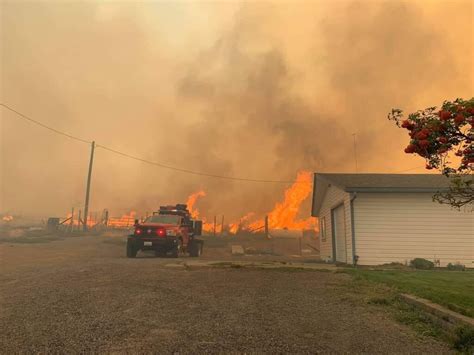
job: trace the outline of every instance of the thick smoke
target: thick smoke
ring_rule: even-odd
[[[472,49],[468,38],[472,32],[472,8],[469,1],[449,2],[361,2],[345,1],[301,4],[295,7],[279,3],[201,5],[161,3],[138,4],[92,3],[2,3],[2,101],[52,126],[138,156],[172,165],[219,175],[269,179],[294,180],[297,170],[349,172],[355,169],[352,133],[356,133],[359,171],[393,172],[424,165],[421,160],[403,155],[405,135],[384,118],[392,106],[411,110],[440,103],[445,99],[472,95]],[[1,171],[2,181],[0,211],[38,215],[63,214],[72,206],[81,207],[89,152],[87,146],[52,134],[19,120],[2,109]],[[142,212],[153,210],[161,203],[183,202],[190,193],[204,188],[208,195],[198,203],[204,215],[224,214],[229,221],[251,211],[258,214],[270,210],[287,185],[238,182],[181,174],[129,160],[98,149],[94,171],[92,210],[107,208],[117,215],[132,209]],[[454,18],[455,25],[450,25],[439,18]]]

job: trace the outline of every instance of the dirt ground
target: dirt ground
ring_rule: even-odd
[[[421,337],[409,328],[396,322],[387,314],[378,308],[351,300],[341,293],[350,276],[341,273],[313,271],[269,270],[238,268],[172,267],[173,260],[145,255],[136,259],[125,259],[125,249],[118,238],[92,237],[79,237],[39,244],[0,244],[0,352],[6,354],[22,352],[56,352],[73,353],[82,352],[155,353],[240,352],[277,353],[434,353],[449,352],[449,347],[430,338]],[[227,255],[224,249],[207,248],[204,260],[221,260]]]

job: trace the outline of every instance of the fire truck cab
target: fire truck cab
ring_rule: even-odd
[[[202,232],[202,221],[192,219],[186,204],[179,204],[168,206],[161,206],[159,210],[148,217],[143,221],[135,220],[134,233],[127,238],[126,256],[130,258],[135,258],[139,250],[154,250],[156,256],[165,256],[169,255],[176,258],[187,253],[192,257],[198,257],[202,254],[203,246],[203,241],[197,238]]]

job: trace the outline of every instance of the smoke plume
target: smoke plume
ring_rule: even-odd
[[[391,107],[400,107],[408,111],[438,104],[447,99],[472,95],[472,6],[469,1],[437,2],[415,1],[350,1],[298,3],[238,3],[202,4],[170,3],[98,3],[10,2],[1,3],[2,83],[1,101],[55,128],[124,152],[169,165],[218,175],[275,180],[293,180],[299,170],[335,172],[355,171],[354,136],[358,171],[393,172],[424,165],[420,159],[402,154],[407,136],[385,119]],[[201,213],[210,216],[224,214],[229,221],[251,212],[259,215],[270,210],[288,185],[242,182],[191,175],[163,169],[119,156],[99,148],[94,162],[91,210],[110,209],[113,216],[135,209],[141,213],[156,209],[159,205],[184,201],[191,193],[202,190],[207,194],[198,202]],[[2,110],[0,211],[41,216],[65,214],[72,206],[82,207],[89,154],[88,145],[62,137],[20,120],[12,113]],[[306,218],[310,208],[308,203],[302,213]]]

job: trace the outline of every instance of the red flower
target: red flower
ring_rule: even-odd
[[[445,121],[450,119],[451,117],[451,113],[449,111],[443,110],[439,112],[439,115],[440,119]]]
[[[428,136],[423,130],[419,132],[415,135],[415,137],[416,139],[421,140],[426,140],[426,139]]]
[[[404,128],[408,128],[408,127],[410,124],[411,123],[407,120],[403,120],[405,121],[402,121],[401,127]]]
[[[430,144],[428,140],[424,139],[425,140],[420,140],[418,143],[419,146],[426,149]]]
[[[413,153],[415,152],[417,147],[413,144],[409,144],[405,149],[405,153]]]
[[[458,125],[459,125],[463,123],[465,119],[463,115],[461,114],[459,114],[455,116],[454,122]]]
[[[440,143],[446,144],[448,141],[447,137],[441,136],[443,137],[439,137],[438,140]]]

